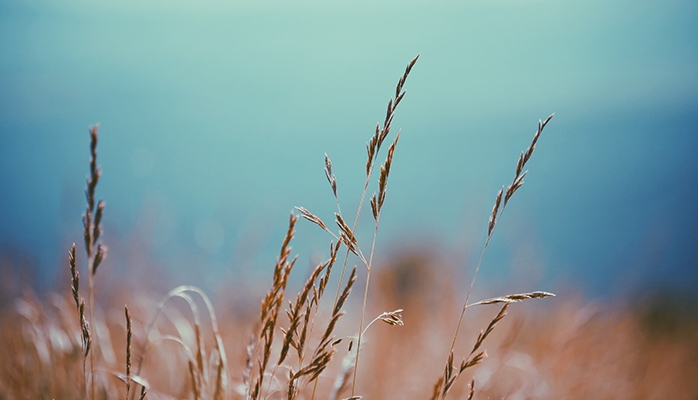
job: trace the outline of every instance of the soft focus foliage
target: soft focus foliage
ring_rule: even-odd
[[[472,373],[476,387],[475,399],[495,398],[578,399],[695,399],[698,390],[698,315],[688,299],[675,299],[667,295],[638,298],[637,303],[610,305],[588,301],[562,289],[556,298],[539,303],[512,304],[511,314],[500,323],[485,346],[488,356]],[[403,307],[404,327],[377,324],[367,336],[358,392],[369,399],[403,398],[408,399],[428,398],[434,382],[441,372],[461,299],[461,293],[447,267],[438,265],[430,255],[423,253],[405,253],[394,257],[390,263],[380,266],[369,314],[377,315],[384,309]],[[81,351],[79,327],[69,291],[61,293],[26,294],[4,305],[0,322],[0,337],[4,350],[0,355],[0,399],[80,398]],[[143,332],[159,298],[136,287],[120,287],[112,297],[102,299],[107,306],[98,310],[98,328],[101,332],[98,383],[109,399],[123,397],[127,388],[113,374],[125,371],[125,324],[122,303],[130,304],[134,322],[134,350],[144,341]],[[232,296],[219,296],[217,309],[221,332],[228,355],[230,379],[227,399],[243,398],[239,393],[245,368],[246,346],[257,318],[261,291],[245,306]],[[148,399],[193,398],[185,352],[174,343],[161,343],[149,349],[142,375],[151,384]],[[157,324],[158,335],[180,334],[187,344],[194,347],[194,329],[191,315],[183,301],[168,306],[165,317]],[[458,346],[466,350],[496,312],[496,308],[482,308],[466,317],[466,327]],[[348,343],[343,343],[335,360],[319,381],[317,398],[328,398]],[[350,334],[357,321],[357,308],[353,307],[341,327],[343,334]],[[202,325],[207,353],[214,344],[209,324],[204,317]],[[468,376],[458,382],[451,394],[455,399],[467,392]],[[278,392],[269,399],[285,398]],[[311,398],[307,389],[301,398]]]

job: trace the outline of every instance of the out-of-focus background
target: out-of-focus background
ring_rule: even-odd
[[[363,184],[365,147],[408,60],[421,53],[392,126],[403,129],[391,174],[377,250],[379,261],[408,249],[431,249],[455,266],[463,266],[462,285],[466,286],[484,240],[487,221],[497,189],[511,181],[518,154],[529,144],[538,120],[556,112],[529,165],[531,172],[505,213],[482,268],[482,285],[517,282],[522,290],[569,286],[591,297],[610,298],[648,288],[693,294],[698,283],[698,55],[698,2],[683,0],[350,1],[206,1],[9,0],[0,3],[0,242],[3,262],[35,287],[51,287],[65,273],[68,244],[81,241],[84,179],[88,171],[88,126],[100,122],[99,162],[104,172],[96,193],[106,201],[104,242],[113,248],[105,268],[116,270],[154,265],[177,282],[214,286],[227,279],[268,277],[292,206],[305,206],[329,223],[336,207],[323,173],[324,152],[333,160],[343,211],[353,216]],[[303,265],[327,253],[328,236],[304,222],[293,245]],[[370,244],[372,225],[367,209],[358,236],[365,247]]]

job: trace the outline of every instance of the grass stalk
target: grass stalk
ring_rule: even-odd
[[[380,123],[376,125],[375,133],[367,145],[367,151],[366,178],[361,197],[352,228],[351,232],[355,233],[363,207],[375,164],[377,154],[380,149],[383,142],[390,132],[392,122],[396,108],[404,96],[406,92],[402,90],[408,76],[411,70],[420,56],[416,55],[408,64],[402,77],[400,78],[396,87],[395,97],[390,99],[387,106],[386,117],[381,130]],[[338,300],[348,260],[350,250],[347,248],[341,271],[335,298],[335,306]],[[336,180],[333,187],[336,197]],[[338,211],[341,216],[341,210],[337,199],[338,207]],[[329,169],[331,175],[331,164],[329,164]]]
[[[503,187],[497,194],[495,202],[489,221],[486,240],[481,252],[475,271],[465,298],[449,350],[449,359],[446,364],[446,372],[444,378],[437,384],[437,388],[443,385],[442,398],[445,398],[449,387],[449,381],[448,376],[453,369],[453,355],[458,336],[464,317],[466,309],[469,307],[469,300],[479,271],[486,251],[488,247],[493,234],[496,229],[509,201],[515,192],[523,185],[525,177],[528,171],[524,171],[524,167],[529,160],[535,148],[537,142],[546,125],[553,118],[554,114],[552,114],[544,121],[539,121],[537,130],[530,145],[526,150],[522,152],[517,163],[515,175],[513,180],[506,190]],[[505,314],[507,303],[502,311]],[[453,376],[454,381],[458,376]]]
[[[376,124],[375,132],[367,146],[366,177],[359,204],[351,229],[348,228],[341,214],[336,187],[336,179],[332,173],[330,158],[325,155],[326,166],[325,171],[328,180],[332,188],[338,207],[338,211],[336,215],[337,223],[343,232],[341,237],[345,239],[347,247],[337,288],[333,309],[337,304],[340,298],[340,294],[350,252],[354,252],[367,267],[367,277],[358,336],[357,351],[355,362],[358,364],[365,312],[370,279],[371,265],[374,253],[379,222],[379,218],[377,214],[377,201],[382,206],[385,196],[385,187],[395,146],[399,137],[399,132],[390,148],[386,162],[381,169],[381,174],[379,182],[379,198],[374,194],[371,202],[374,218],[376,222],[371,252],[368,262],[358,247],[354,236],[368,191],[377,156],[384,141],[390,132],[395,111],[405,94],[403,87],[409,74],[419,57],[418,55],[408,63],[404,73],[396,85],[395,97],[390,99],[387,106],[386,115],[382,128],[380,123]],[[354,394],[356,381],[356,366],[355,364],[352,388],[352,395]]]
[[[130,399],[129,398],[130,391],[131,385],[131,350],[132,328],[132,321],[130,312],[127,306],[125,306],[125,313],[127,333],[126,350],[126,400]]]
[[[95,205],[95,190],[102,172],[97,163],[98,124],[89,129],[90,137],[90,173],[87,178],[85,194],[87,203],[85,212],[83,216],[83,235],[87,257],[88,279],[88,299],[87,308],[89,323],[84,314],[85,302],[78,294],[78,283],[79,277],[75,263],[75,245],[71,249],[70,260],[73,279],[73,295],[78,307],[82,333],[83,349],[85,361],[89,353],[90,361],[89,390],[86,394],[88,398],[95,399],[95,382],[96,360],[95,350],[90,351],[92,343],[98,343],[94,313],[94,277],[97,269],[106,256],[107,248],[98,242],[102,231],[101,221],[105,204],[101,199]],[[86,381],[87,383],[87,370],[85,366]]]

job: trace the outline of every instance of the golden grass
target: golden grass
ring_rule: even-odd
[[[568,293],[545,305],[524,304],[500,322],[484,343],[488,356],[480,365],[466,370],[449,394],[449,398],[466,398],[469,383],[475,378],[475,399],[497,398],[574,399],[695,399],[698,392],[698,321],[697,314],[673,312],[671,306],[649,313],[642,308],[621,307],[586,301]],[[392,326],[378,321],[365,342],[358,390],[364,399],[407,399],[430,398],[436,377],[441,373],[461,293],[455,285],[449,267],[436,264],[431,256],[402,254],[389,263],[376,266],[375,290],[369,299],[368,315],[382,314],[380,309],[402,304],[404,327]],[[4,347],[0,355],[0,399],[65,399],[84,398],[81,333],[71,293],[54,293],[40,299],[30,294],[18,298],[0,316],[0,340]],[[180,340],[193,350],[196,346],[194,323],[182,298],[176,297],[185,307],[169,301],[150,335],[151,340],[142,369],[143,380],[147,379],[149,399],[194,398],[186,352],[182,346],[161,337],[181,335]],[[101,303],[108,305],[96,313],[98,324],[103,324],[110,334],[101,336],[102,353],[111,353],[115,356],[100,359],[97,380],[106,398],[124,398],[127,386],[115,376],[126,371],[126,330],[122,297],[118,295]],[[219,327],[222,341],[229,356],[227,399],[243,399],[246,344],[256,322],[244,314],[226,312]],[[316,398],[343,399],[349,397],[352,359],[344,364],[350,339],[340,342],[335,358],[319,377]],[[157,305],[148,300],[149,292],[125,287],[123,295],[128,300],[133,322],[132,354],[134,373],[146,328]],[[457,346],[456,352],[470,352],[480,330],[486,327],[499,310],[474,307],[470,311],[461,333],[465,341]],[[200,319],[203,345],[208,356],[215,344],[208,318]],[[343,332],[358,324],[357,310],[350,308],[347,320],[336,328]],[[311,398],[312,385],[299,394],[297,398]],[[292,347],[287,358],[297,362],[297,351]],[[287,392],[277,392],[269,398],[287,398]],[[140,394],[140,389],[131,384],[131,393]],[[321,311],[319,318],[327,317],[326,311]],[[101,316],[114,316],[105,322]]]
[[[394,136],[374,182],[372,175],[383,143],[389,135],[397,106],[405,96],[404,86],[418,56],[408,64],[388,105],[383,125],[379,123],[367,145],[366,180],[352,226],[343,214],[330,158],[325,154],[325,174],[337,204],[335,233],[319,217],[302,207],[296,207],[301,216],[331,235],[329,258],[315,267],[295,296],[289,296],[289,278],[297,261],[290,250],[298,218],[292,211],[273,271],[271,287],[263,297],[256,319],[229,313],[219,322],[213,303],[200,288],[179,285],[156,303],[150,294],[133,286],[123,286],[118,298],[105,298],[97,305],[94,285],[96,272],[106,255],[106,248],[100,241],[105,203],[94,199],[101,172],[97,162],[98,127],[90,129],[90,171],[87,181],[83,236],[87,258],[88,299],[81,296],[75,244],[68,254],[71,290],[37,296],[25,293],[0,313],[0,335],[5,351],[0,354],[0,400],[45,398],[208,399],[327,399],[566,398],[649,398],[695,399],[698,394],[698,324],[694,315],[682,315],[680,334],[651,334],[641,313],[628,309],[603,310],[568,298],[537,310],[524,306],[504,321],[514,303],[555,296],[544,290],[505,295],[470,303],[470,298],[485,252],[508,203],[524,183],[525,167],[552,115],[540,123],[530,145],[519,157],[512,183],[498,191],[486,230],[486,241],[461,307],[452,269],[435,266],[429,256],[406,254],[387,265],[373,266],[382,208],[385,204],[391,167],[400,134]],[[372,238],[357,237],[357,225],[370,184],[377,184],[369,200],[375,225]],[[333,301],[323,299],[343,247],[344,255]],[[351,306],[348,298],[360,274],[365,282],[360,311]],[[348,279],[344,279],[350,260],[363,266],[351,268]],[[376,288],[369,292],[373,267]],[[499,305],[497,313],[489,312],[487,305]],[[376,316],[365,325],[367,314]],[[361,250],[369,242],[370,252]],[[456,354],[465,354],[459,363]]]

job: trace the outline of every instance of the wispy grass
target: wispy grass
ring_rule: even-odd
[[[89,163],[83,231],[87,259],[88,299],[83,296],[74,243],[68,253],[70,279],[60,293],[38,298],[30,293],[16,299],[14,308],[0,316],[0,334],[5,350],[0,356],[0,399],[46,398],[207,399],[286,399],[433,398],[695,398],[698,394],[697,321],[688,318],[684,336],[647,341],[641,319],[632,313],[604,312],[570,298],[545,307],[546,315],[525,307],[507,327],[503,321],[515,303],[554,296],[546,291],[526,291],[470,302],[470,297],[490,241],[509,202],[524,183],[525,169],[552,115],[539,123],[531,144],[519,156],[512,182],[498,191],[485,231],[486,240],[466,292],[461,294],[452,280],[437,276],[443,270],[429,267],[428,257],[412,262],[420,274],[420,285],[404,286],[411,275],[393,265],[374,266],[381,215],[386,202],[391,168],[401,133],[388,140],[397,108],[404,98],[406,81],[417,61],[417,56],[408,63],[387,106],[385,117],[368,139],[366,163],[356,163],[366,173],[360,203],[352,219],[343,214],[332,162],[325,154],[324,171],[337,206],[333,226],[302,206],[291,212],[267,292],[251,300],[261,302],[255,320],[217,315],[212,302],[200,288],[184,285],[173,289],[155,304],[152,295],[134,287],[119,288],[128,305],[108,301],[99,307],[95,293],[96,272],[107,254],[101,239],[105,203],[95,197],[101,171],[97,162],[98,127],[90,129]],[[297,293],[291,294],[289,284],[297,259],[291,248],[300,216],[329,233],[329,258],[313,267]],[[367,194],[373,219],[373,236],[359,237],[357,228]],[[365,278],[359,309],[352,308],[349,299],[360,274]],[[497,313],[470,313],[466,322],[466,309],[499,306]],[[325,295],[333,280],[337,280],[335,295]],[[473,337],[467,346],[458,345],[461,336]],[[436,306],[425,306],[427,295],[437,300]],[[377,272],[378,290],[368,290]],[[446,281],[438,288],[424,282]],[[370,315],[371,309],[393,310]],[[466,296],[461,308],[455,296]],[[457,351],[465,354],[457,363]]]

